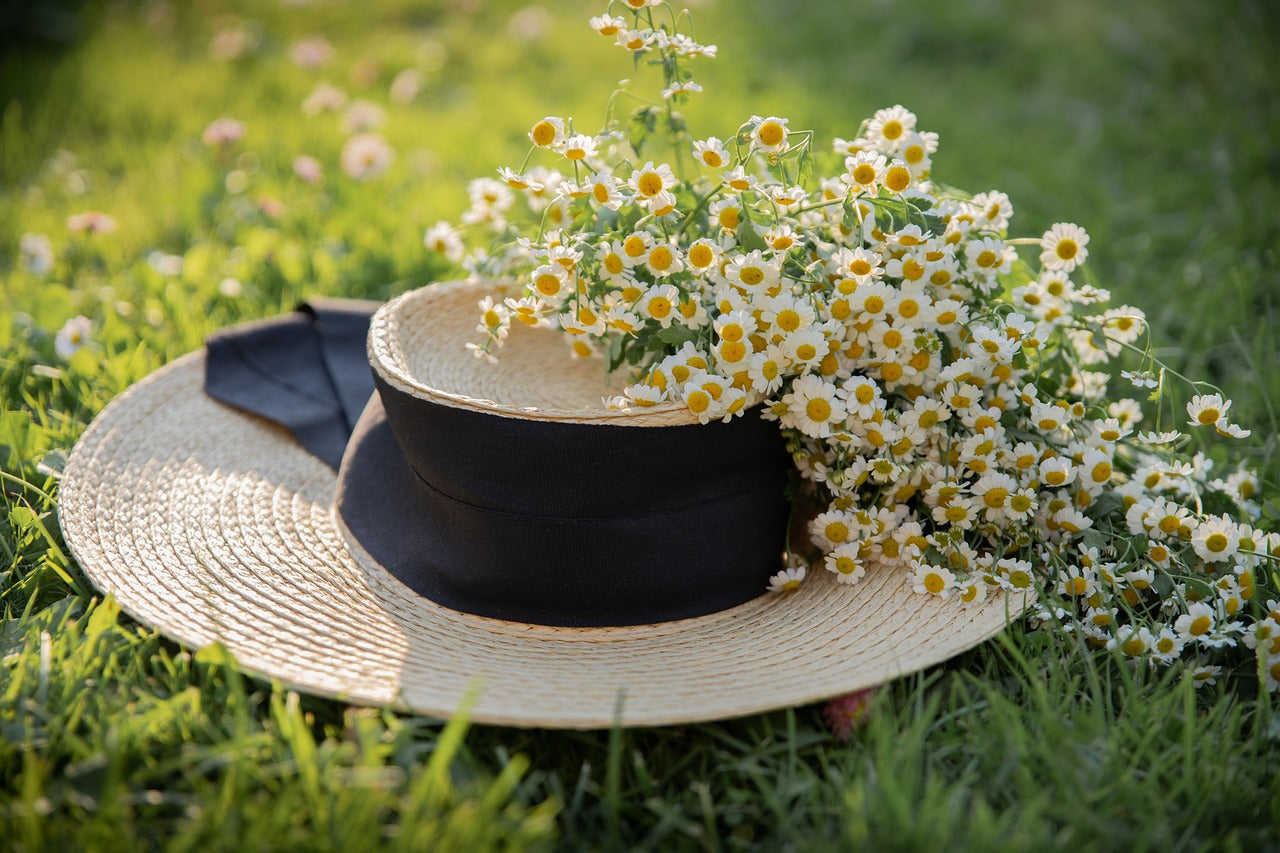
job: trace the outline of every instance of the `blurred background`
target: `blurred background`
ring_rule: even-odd
[[[604,3],[473,0],[117,2],[5,2],[0,6],[0,271],[6,278],[1,327],[55,330],[73,313],[92,317],[100,345],[113,353],[141,341],[151,364],[193,348],[213,326],[286,308],[307,292],[383,297],[453,272],[422,249],[423,229],[466,208],[466,181],[520,163],[528,125],[545,114],[574,116],[583,128],[596,128],[620,79],[645,98],[657,92],[657,75],[587,27]],[[1277,248],[1280,244],[1280,5],[1271,0],[1131,0],[903,2],[884,0],[693,0],[692,33],[721,47],[718,59],[696,61],[695,78],[706,88],[687,109],[695,137],[728,136],[752,113],[787,116],[793,128],[812,128],[824,148],[881,107],[902,103],[942,139],[933,174],[968,191],[1003,189],[1015,203],[1014,232],[1035,237],[1056,221],[1074,221],[1089,229],[1093,281],[1151,315],[1163,356],[1235,395],[1242,416],[1274,417],[1277,400]],[[342,150],[360,132],[385,141],[386,172],[360,180],[343,170]],[[23,234],[47,236],[53,263],[39,276],[24,265]],[[106,213],[115,227],[109,234],[68,219],[90,211]]]

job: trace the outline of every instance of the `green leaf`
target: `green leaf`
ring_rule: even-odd
[[[679,349],[685,342],[691,342],[697,340],[699,332],[684,326],[672,325],[657,332],[654,337],[675,349]]]

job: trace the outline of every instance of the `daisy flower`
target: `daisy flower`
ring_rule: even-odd
[[[837,546],[826,556],[824,561],[825,567],[836,575],[837,581],[843,584],[853,584],[866,575],[866,569],[859,557],[860,547],[858,543],[845,543]]]
[[[676,185],[677,181],[671,167],[664,163],[655,166],[654,161],[648,161],[641,167],[633,172],[628,181],[630,188],[643,198],[652,198],[671,189]]]
[[[775,154],[785,148],[788,135],[788,119],[772,116],[765,118],[754,116],[751,120],[751,126],[749,132],[752,150]]]
[[[1088,255],[1086,247],[1090,238],[1083,228],[1070,223],[1055,223],[1041,238],[1040,243],[1041,249],[1040,262],[1046,269],[1061,273],[1069,273],[1086,260]]]
[[[693,146],[694,153],[698,160],[708,167],[715,169],[723,168],[729,164],[730,156],[722,141],[716,137],[710,137],[705,140],[694,141]]]
[[[788,425],[814,438],[822,438],[830,435],[834,427],[844,420],[846,412],[837,387],[813,375],[807,375],[794,380],[791,393],[784,395],[782,402],[787,405],[790,417]]]
[[[69,231],[74,232],[84,231],[92,235],[113,233],[116,229],[116,222],[111,216],[100,211],[92,210],[70,216],[66,221],[66,226]]]
[[[56,354],[64,360],[69,360],[77,352],[89,343],[92,329],[92,322],[86,316],[78,315],[66,321],[55,336],[54,345]]]
[[[564,142],[566,137],[565,122],[560,117],[547,116],[535,123],[528,132],[528,137],[535,146],[546,149],[558,149]]]
[[[625,19],[619,16],[600,15],[589,18],[589,23],[592,28],[603,36],[610,37],[616,36],[626,25]]]
[[[796,590],[805,578],[807,570],[803,565],[793,565],[771,576],[769,583],[769,591],[776,593],[788,592]]]
[[[1191,543],[1197,555],[1206,562],[1224,562],[1231,559],[1235,556],[1240,544],[1240,534],[1238,526],[1226,516],[1205,518],[1197,526],[1192,536]]]
[[[956,575],[945,567],[920,564],[915,569],[912,576],[913,589],[916,594],[929,594],[944,598],[948,598],[956,589]]]
[[[867,139],[875,146],[887,151],[896,151],[914,129],[917,120],[915,115],[900,105],[878,110],[870,121],[866,133]]]
[[[560,148],[561,154],[570,161],[583,161],[595,157],[598,151],[597,141],[594,137],[583,134],[576,134],[566,138]]]

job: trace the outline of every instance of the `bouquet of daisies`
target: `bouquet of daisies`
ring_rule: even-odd
[[[677,108],[702,89],[691,76],[692,61],[718,52],[680,31],[688,18],[650,0],[624,0],[622,14],[592,18],[592,28],[663,72],[662,99],[588,134],[571,119],[548,115],[532,125],[524,163],[470,184],[472,204],[460,227],[439,223],[426,234],[426,246],[462,263],[473,275],[515,281],[509,297],[481,302],[475,355],[495,359],[513,322],[562,330],[574,357],[602,355],[610,371],[627,370],[632,384],[606,405],[624,408],[679,401],[703,422],[736,417],[755,407],[782,428],[814,511],[807,543],[792,542],[793,565],[772,580],[776,591],[793,589],[815,568],[852,585],[870,571],[908,571],[918,593],[975,603],[1004,589],[1041,592],[1038,618],[1152,665],[1189,659],[1198,680],[1210,681],[1245,648],[1269,690],[1280,686],[1280,601],[1259,594],[1280,552],[1280,534],[1258,529],[1257,477],[1242,467],[1223,472],[1202,455],[1178,454],[1188,438],[1178,429],[1141,430],[1141,403],[1111,394],[1107,363],[1128,351],[1135,367],[1120,378],[1157,399],[1174,373],[1152,358],[1140,309],[1106,306],[1110,295],[1087,272],[1089,235],[1080,226],[1060,222],[1039,236],[1014,237],[1011,200],[998,190],[970,195],[933,179],[938,140],[902,105],[882,109],[824,152],[784,117],[754,115],[725,137],[694,138]],[[1230,401],[1211,391],[1188,403],[1186,426],[1237,439],[1249,434],[1230,419]]]

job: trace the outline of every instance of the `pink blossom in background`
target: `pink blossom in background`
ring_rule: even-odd
[[[232,145],[244,137],[245,125],[234,118],[224,117],[211,122],[203,132],[202,141],[209,147],[224,147]]]
[[[389,90],[389,96],[392,102],[401,105],[410,103],[418,96],[422,83],[422,74],[415,69],[409,68],[401,71],[394,77]]]
[[[347,97],[344,91],[326,82],[319,82],[304,100],[301,106],[304,115],[313,116],[325,112],[340,110],[345,105]]]
[[[865,724],[867,708],[877,688],[871,687],[840,696],[830,701],[823,709],[823,716],[835,737],[842,741],[847,741],[855,729]]]
[[[266,216],[273,219],[276,219],[283,215],[286,209],[284,204],[278,199],[273,196],[267,195],[257,196],[256,203],[259,210]]]
[[[323,178],[323,167],[317,159],[308,155],[298,155],[293,162],[293,171],[296,177],[310,184],[318,184]]]
[[[340,159],[343,170],[352,177],[361,181],[376,178],[385,172],[395,157],[394,151],[379,134],[363,133],[352,137],[343,148]]]
[[[291,60],[298,66],[304,69],[311,70],[317,69],[329,63],[333,56],[334,51],[332,46],[323,36],[312,36],[295,42],[290,46],[289,53]]]
[[[375,103],[365,100],[357,100],[352,102],[342,118],[341,126],[344,133],[350,134],[359,133],[377,128],[385,121],[385,111]]]
[[[91,234],[108,234],[116,231],[116,222],[111,216],[100,211],[92,210],[68,217],[66,225],[70,232],[87,232]]]

